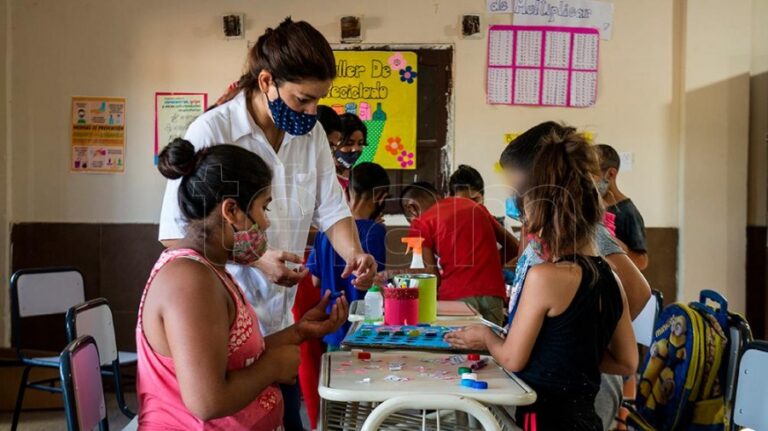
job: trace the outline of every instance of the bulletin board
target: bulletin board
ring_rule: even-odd
[[[335,50],[334,54],[336,63],[337,75],[332,84],[327,97],[321,100],[321,104],[330,106],[340,115],[348,112],[358,115],[367,127],[367,143],[358,162],[373,162],[379,164],[386,169],[398,169],[411,170],[416,168],[417,102],[418,59],[415,52],[373,51],[357,51]]]
[[[570,107],[588,107],[595,104],[597,96],[598,56],[600,35],[598,29],[574,27],[523,26],[496,25],[489,28],[487,62],[487,101],[491,104],[503,104]]]

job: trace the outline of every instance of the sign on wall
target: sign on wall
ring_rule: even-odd
[[[591,0],[513,0],[497,0],[506,3],[514,3],[509,5],[514,14],[513,23],[517,25],[544,25],[597,28],[601,39],[610,40],[612,36],[614,5],[610,2]]]
[[[367,145],[364,149],[358,163],[367,161],[379,164],[386,169],[416,169],[417,97],[418,61],[416,53],[410,52],[376,51],[342,51],[334,51],[337,70],[337,76],[334,80],[327,97],[321,100],[321,104],[330,106],[339,114],[348,113],[357,114],[367,127]]]
[[[207,109],[207,93],[180,93],[159,92],[155,94],[155,125],[154,160],[156,166],[158,162],[158,155],[162,148],[176,138],[183,137],[189,125],[201,114]]]
[[[113,173],[124,172],[125,166],[125,144],[126,98],[98,97],[72,97],[71,112],[71,150],[70,171],[81,173]]]

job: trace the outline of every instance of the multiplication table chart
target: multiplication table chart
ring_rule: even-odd
[[[587,107],[595,104],[597,92],[597,74],[599,43],[599,32],[595,28],[495,25],[490,27],[488,38],[487,73],[487,101],[491,104],[503,104],[578,107]]]

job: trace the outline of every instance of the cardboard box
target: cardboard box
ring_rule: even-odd
[[[18,390],[24,367],[20,365],[5,365],[17,358],[15,349],[8,348],[0,348],[0,370],[0,411],[14,411]],[[63,408],[63,399],[61,393],[53,393],[27,388],[24,398],[23,410],[58,409]],[[53,378],[59,379],[59,368],[46,368],[34,367],[29,374],[31,381]],[[34,352],[36,356],[54,356],[58,353],[50,352]]]

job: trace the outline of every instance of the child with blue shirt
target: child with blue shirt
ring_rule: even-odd
[[[349,186],[346,191],[347,201],[355,221],[363,250],[375,258],[378,265],[378,271],[384,271],[386,259],[385,237],[386,233],[385,227],[376,221],[381,214],[389,192],[390,180],[385,170],[378,164],[367,162],[356,164],[351,170]],[[334,294],[344,294],[349,302],[363,298],[366,291],[359,290],[352,285],[352,277],[345,279],[341,277],[346,264],[333,248],[326,234],[320,231],[315,238],[314,245],[307,262],[307,267],[312,276],[313,284],[321,290],[321,296],[328,289]],[[323,338],[329,350],[337,350],[349,327],[348,321],[343,327]]]

